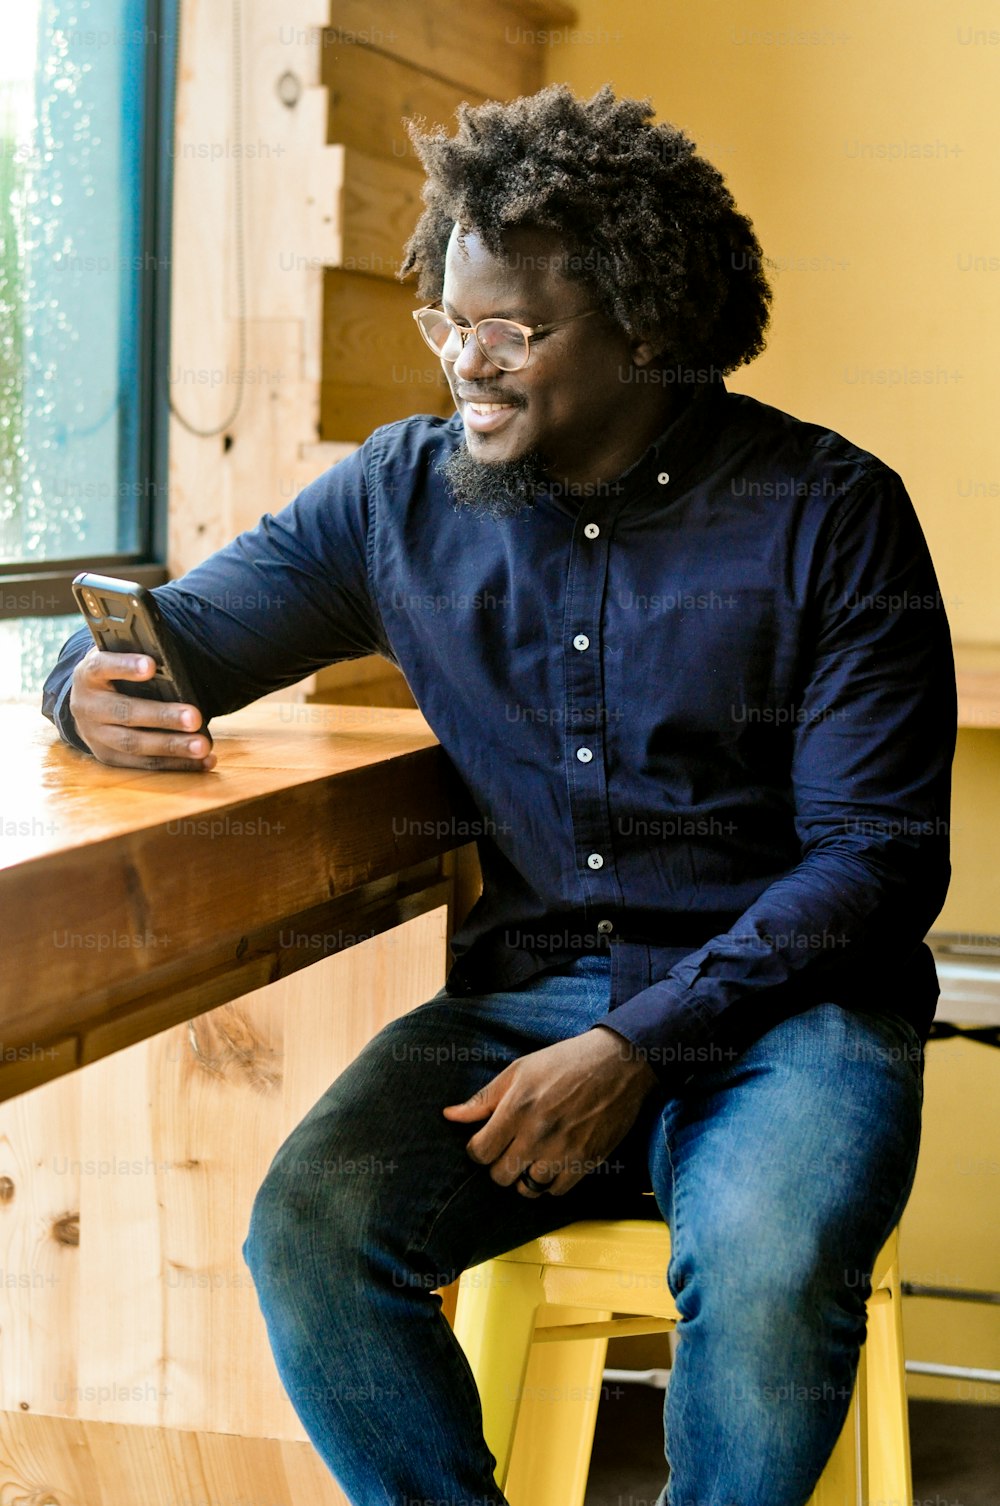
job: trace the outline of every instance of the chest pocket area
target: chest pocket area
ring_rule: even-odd
[[[686,733],[719,744],[737,743],[749,729],[777,728],[787,722],[788,713],[781,715],[784,692],[774,588],[714,586],[699,590],[680,589],[622,600],[624,623],[622,648],[626,678],[646,688],[653,717],[671,737]]]

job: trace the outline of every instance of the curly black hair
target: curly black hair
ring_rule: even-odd
[[[653,123],[650,100],[616,99],[608,84],[588,100],[580,100],[564,85],[553,84],[526,98],[458,107],[458,132],[450,138],[441,127],[425,133],[421,119],[407,121],[408,132],[428,176],[422,192],[426,206],[406,247],[399,278],[417,271],[419,296],[436,301],[441,295],[446,247],[454,224],[477,234],[492,254],[501,255],[505,231],[516,226],[558,231],[566,251],[565,275],[587,281],[602,308],[630,335],[662,345],[665,359],[684,368],[714,368],[722,375],[753,359],[764,347],[771,297],[762,252],[750,221],[739,212],[719,170],[696,153],[695,144],[674,125]]]

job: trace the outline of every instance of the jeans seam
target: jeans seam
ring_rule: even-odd
[[[466,1174],[460,1183],[448,1197],[446,1202],[441,1206],[436,1208],[429,1227],[419,1242],[415,1244],[412,1253],[416,1256],[427,1256],[427,1247],[439,1223],[455,1200],[476,1177],[478,1173],[487,1169],[481,1166]]]

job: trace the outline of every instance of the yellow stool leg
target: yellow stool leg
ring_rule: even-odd
[[[861,1409],[859,1387],[855,1385],[844,1426],[807,1506],[866,1506],[862,1492],[863,1473],[859,1448],[860,1440]],[[864,1349],[860,1363],[864,1364]]]
[[[905,1380],[900,1283],[897,1252],[898,1240],[895,1233],[892,1237],[892,1260],[887,1276],[869,1305],[867,1342],[865,1346],[867,1361],[862,1398],[868,1425],[867,1506],[912,1506],[912,1490],[907,1402]]]
[[[607,1337],[539,1343],[533,1345],[524,1384],[523,1400],[508,1477],[504,1489],[511,1506],[583,1506],[607,1348]],[[610,1311],[559,1306],[541,1308],[538,1322],[545,1327],[610,1319]]]
[[[912,1506],[908,1420],[903,1354],[898,1263],[898,1231],[892,1232],[875,1265],[884,1273],[867,1306],[867,1337],[860,1354],[856,1383],[844,1429],[807,1506]]]
[[[485,1441],[496,1459],[495,1479],[502,1490],[505,1486],[537,1310],[543,1296],[542,1271],[538,1265],[494,1260],[469,1269],[461,1277],[455,1318],[454,1331],[472,1369],[481,1398]]]

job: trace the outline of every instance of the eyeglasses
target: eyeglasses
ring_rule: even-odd
[[[486,318],[471,326],[459,325],[441,310],[432,306],[427,306],[414,311],[412,315],[425,342],[436,355],[449,362],[457,361],[469,336],[475,335],[477,346],[484,357],[501,370],[514,371],[523,368],[529,359],[531,339],[596,312],[594,308],[547,324],[530,327],[505,318]]]

